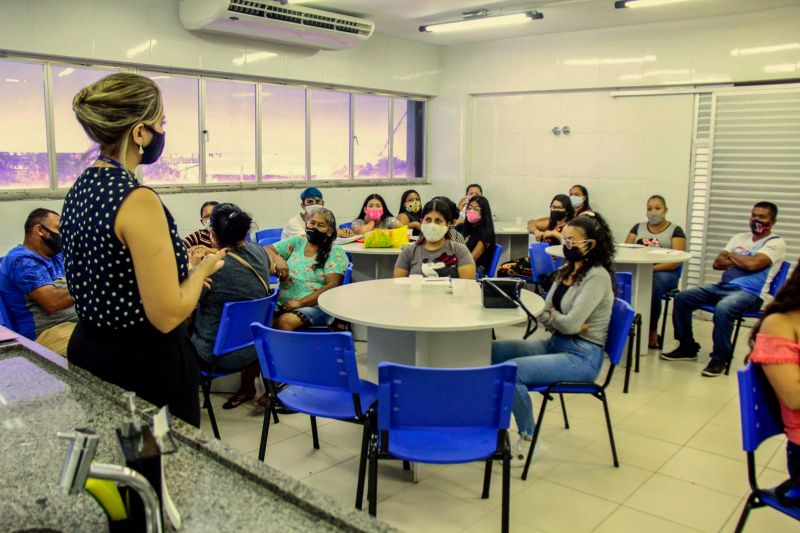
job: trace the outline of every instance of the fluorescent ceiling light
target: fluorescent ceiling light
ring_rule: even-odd
[[[149,50],[156,45],[158,41],[154,39],[150,39],[138,45],[131,48],[126,51],[126,57],[132,58],[140,54]]]
[[[71,67],[69,67],[61,71],[58,75],[58,77],[64,77],[68,76],[73,73],[74,73],[75,69]]]
[[[660,6],[665,5],[685,2],[690,0],[617,0],[615,3],[615,9],[630,8],[639,8]]]
[[[542,19],[543,15],[537,11],[528,11],[502,15],[483,15],[468,17],[462,20],[431,24],[420,26],[420,32],[442,33],[465,30],[480,29],[503,27],[525,23],[534,20]]]

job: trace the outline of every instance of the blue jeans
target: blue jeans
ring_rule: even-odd
[[[711,357],[722,362],[729,362],[732,358],[732,345],[731,338],[735,320],[745,313],[758,311],[762,303],[762,299],[735,286],[721,283],[709,284],[680,292],[675,299],[673,318],[673,324],[676,338],[682,346],[690,347],[697,346],[693,336],[692,325],[692,312],[706,305],[716,306],[713,318],[713,349],[711,353]]]
[[[678,269],[671,271],[661,271],[653,273],[653,279],[651,309],[649,331],[653,332],[658,330],[658,324],[662,309],[662,298],[669,291],[677,288],[679,280]]]
[[[577,337],[554,334],[549,339],[531,340],[500,340],[492,342],[492,363],[497,364],[507,361],[513,361],[518,364],[517,381],[513,406],[513,413],[521,435],[532,436],[534,431],[534,423],[532,405],[527,386],[545,386],[558,381],[594,381],[601,370],[604,351],[602,347]]]
[[[293,312],[301,317],[306,327],[314,327],[329,326],[333,323],[334,318],[326,313],[318,306],[314,306],[310,307],[304,307],[296,309]]]

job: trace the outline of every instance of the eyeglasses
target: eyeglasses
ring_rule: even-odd
[[[561,238],[561,242],[565,249],[571,249],[576,246],[580,246],[588,242],[593,242],[595,239],[587,239],[579,241],[575,241],[574,239],[568,238]]]
[[[467,206],[466,211],[474,211],[480,213],[482,212],[482,209],[478,206],[473,207],[469,206]]]

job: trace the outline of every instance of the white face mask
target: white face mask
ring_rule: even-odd
[[[423,235],[427,241],[432,242],[436,242],[442,239],[448,231],[448,227],[447,226],[434,223],[426,223],[421,225],[421,228]]]
[[[316,212],[323,208],[324,206],[318,204],[314,204],[312,205],[304,206],[304,212],[309,215],[311,215]]]

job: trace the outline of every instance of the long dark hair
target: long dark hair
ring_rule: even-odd
[[[485,243],[489,246],[493,246],[496,241],[492,214],[490,205],[485,196],[477,196],[471,198],[467,205],[473,202],[477,203],[481,210],[481,220],[476,224],[470,223],[468,219],[465,219],[463,225],[459,226],[461,232],[467,239],[473,234],[477,234],[483,237]]]
[[[210,216],[210,227],[214,232],[218,243],[223,247],[232,247],[245,239],[246,235],[250,232],[252,225],[252,217],[236,205],[231,203],[223,203],[215,206]]]
[[[413,213],[407,211],[405,207],[406,201],[408,196],[413,193],[417,195],[421,201],[421,197],[416,190],[411,189],[405,191],[402,195],[400,201],[400,207],[398,211],[398,215],[402,213],[406,213],[407,214],[416,217],[420,215]]]
[[[381,218],[381,222],[386,219],[394,216],[389,209],[388,205],[381,195],[375,193],[367,196],[362,205],[361,210],[359,214],[356,218],[362,220],[362,221],[366,220],[366,212],[365,210],[370,200],[376,199],[380,201],[383,206],[383,214]]]
[[[573,279],[574,285],[578,285],[589,270],[595,266],[601,266],[609,272],[613,283],[614,277],[613,260],[615,253],[615,246],[612,233],[607,223],[599,214],[594,217],[584,216],[575,217],[568,225],[582,230],[585,234],[587,239],[594,239],[596,244],[583,258],[580,270],[576,272]],[[559,282],[567,277],[573,270],[575,266],[573,262],[566,260],[564,265],[558,271],[557,278]]]
[[[568,222],[572,220],[575,215],[575,211],[570,199],[567,195],[562,194],[558,194],[553,197],[550,203],[550,207],[556,201],[560,202],[566,211],[566,217],[565,221]],[[557,222],[551,214],[549,218],[547,230],[551,230],[555,229]]]
[[[793,272],[786,282],[776,295],[773,301],[763,310],[761,318],[755,326],[752,331],[749,343],[752,351],[757,336],[759,332],[764,319],[771,314],[782,313],[787,313],[794,310],[800,309],[800,260],[798,260]]]
[[[573,188],[578,188],[584,196],[584,201],[580,208],[575,211],[576,216],[586,211],[593,211],[593,210],[590,204],[590,200],[588,191],[586,187],[582,185],[577,184],[570,187],[570,191]]]
[[[323,215],[327,224],[330,228],[331,234],[327,236],[324,241],[319,244],[313,267],[315,270],[324,269],[325,264],[327,261],[333,245],[334,240],[337,238],[337,228],[335,216],[328,208],[320,208],[312,214],[312,216],[319,214]]]
[[[458,209],[452,201],[445,197],[435,197],[425,204],[420,215],[420,221],[429,213],[435,211],[442,214],[449,227],[455,221],[458,215]],[[425,242],[424,235],[420,235],[417,241],[417,244],[421,244]],[[449,229],[445,236],[445,240],[450,240],[451,237]]]

